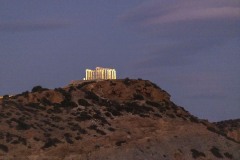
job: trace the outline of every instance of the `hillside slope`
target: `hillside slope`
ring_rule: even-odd
[[[239,142],[240,142],[240,119],[236,119],[232,120],[228,120],[214,123],[217,124],[215,125],[219,127],[220,131],[224,133],[229,137],[230,137]]]
[[[237,141],[226,136],[218,127],[206,121],[200,120],[172,102],[168,93],[149,81],[124,79],[122,80],[87,81],[52,90],[46,89],[39,87],[34,88],[32,92],[27,92],[11,97],[6,96],[0,100],[0,158],[11,159],[75,159],[118,159],[157,159],[170,160],[193,159],[204,159],[208,160],[223,159],[240,159],[240,145]]]

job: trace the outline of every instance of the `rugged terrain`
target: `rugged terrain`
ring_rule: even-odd
[[[239,142],[240,142],[240,119],[237,119],[233,120],[228,120],[214,123],[217,125],[221,132],[225,133],[227,136],[232,138]]]
[[[239,139],[231,136],[218,125],[209,122],[205,120],[200,120],[192,115],[181,107],[171,102],[170,97],[168,93],[149,81],[141,80],[131,80],[127,78],[123,80],[85,81],[73,84],[63,88],[57,88],[53,90],[43,88],[39,86],[34,87],[31,92],[25,92],[11,97],[5,96],[0,100],[0,159],[32,159],[36,160],[45,159],[57,160],[64,159],[93,159],[114,159],[118,160],[127,159],[143,159],[184,160],[199,159],[206,160],[227,159],[240,160],[240,144]]]

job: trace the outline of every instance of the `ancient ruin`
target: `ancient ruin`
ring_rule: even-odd
[[[85,76],[84,80],[97,80],[112,79],[116,79],[116,70],[111,68],[96,67],[96,69],[95,70],[87,69],[86,70],[86,78]]]

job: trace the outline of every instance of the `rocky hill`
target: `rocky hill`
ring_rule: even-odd
[[[228,136],[239,142],[240,142],[240,119],[236,119],[234,120],[228,120],[214,123],[219,127],[219,128],[221,132],[225,133]]]
[[[239,139],[233,139],[215,125],[205,120],[200,120],[182,108],[171,101],[168,93],[149,81],[141,80],[131,80],[127,78],[123,80],[89,81],[73,84],[63,88],[57,88],[53,90],[41,88],[40,86],[34,87],[32,92],[26,92],[11,97],[5,96],[0,100],[0,159],[29,159],[38,160],[42,159],[61,160],[61,159],[72,160],[86,159],[93,160],[113,159],[120,160],[124,159],[179,160],[188,160],[195,159],[208,160],[227,159],[240,160],[240,146]]]

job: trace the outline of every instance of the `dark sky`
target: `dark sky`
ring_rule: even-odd
[[[32,86],[40,85],[44,87],[53,88],[67,85],[72,80],[82,79],[85,75],[85,68],[93,69],[97,66],[116,68],[118,78],[140,78],[147,79],[152,81],[171,94],[173,102],[182,106],[196,116],[213,121],[236,118],[240,118],[240,0],[203,0],[199,1],[189,0],[121,0],[117,1],[111,0],[6,0],[0,0],[0,95],[20,93],[27,90],[31,90]]]

